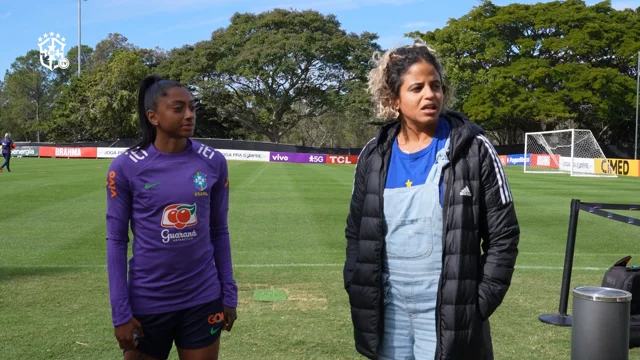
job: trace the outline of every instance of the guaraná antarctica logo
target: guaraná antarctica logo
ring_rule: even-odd
[[[69,67],[69,60],[63,56],[66,45],[66,38],[52,32],[43,34],[43,36],[38,38],[38,43],[40,50],[40,61],[43,66],[52,71],[58,68],[65,69]]]

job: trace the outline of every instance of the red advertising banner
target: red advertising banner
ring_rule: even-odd
[[[326,163],[329,164],[356,164],[358,160],[358,155],[339,155],[327,154],[326,157]]]
[[[97,148],[85,147],[44,147],[40,147],[40,151],[39,156],[42,157],[70,158],[97,158]]]
[[[55,155],[55,147],[40,146],[40,154],[38,154],[42,157],[54,157]]]
[[[542,167],[551,168],[559,168],[560,159],[560,155],[531,154],[531,159],[530,166]],[[552,158],[553,155],[553,160]]]

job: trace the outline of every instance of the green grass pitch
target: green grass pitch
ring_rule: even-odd
[[[271,163],[229,162],[231,193],[230,227],[236,279],[240,289],[238,319],[232,331],[222,335],[221,355],[223,359],[361,359],[354,349],[347,297],[342,285],[342,268],[345,247],[344,230],[353,176],[353,165],[312,165]],[[105,181],[109,160],[19,159],[12,160],[13,173],[0,173],[0,359],[118,359],[120,355],[111,324],[105,258]],[[574,197],[586,202],[640,203],[640,178],[574,178],[564,175],[523,174],[521,166],[506,169],[522,230],[519,256],[512,286],[502,305],[491,318],[496,359],[570,359],[571,328],[555,327],[541,323],[537,315],[557,312],[567,231],[570,200]],[[571,287],[600,284],[605,269],[624,255],[633,255],[632,263],[640,264],[640,228],[581,212],[579,217],[578,236]],[[255,301],[254,290],[275,290],[286,295],[283,301]],[[632,350],[629,358],[640,359],[640,350]],[[178,359],[174,349],[170,359]]]

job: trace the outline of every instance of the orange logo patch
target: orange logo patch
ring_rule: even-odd
[[[219,323],[224,321],[224,314],[223,312],[212,315],[211,314],[208,318],[208,323],[212,325]]]
[[[115,171],[111,171],[109,174],[109,178],[107,182],[107,185],[110,190],[110,197],[112,198],[117,196],[117,193],[115,183],[115,179],[116,175]]]
[[[229,178],[227,175],[226,183],[225,181],[224,187],[228,187],[229,183]]]

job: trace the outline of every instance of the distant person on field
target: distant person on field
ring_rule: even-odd
[[[371,359],[487,360],[493,358],[489,318],[502,301],[509,288],[515,265],[520,232],[511,192],[497,153],[480,128],[461,114],[445,109],[452,94],[442,68],[432,49],[421,43],[390,50],[375,59],[378,65],[369,73],[369,90],[376,104],[379,117],[389,121],[363,149],[357,163],[346,229],[347,244],[344,271],[344,285],[349,297],[357,352]]]
[[[230,241],[227,219],[229,204],[229,179],[226,159],[221,153],[192,139],[196,120],[192,95],[182,84],[150,75],[141,82],[138,98],[138,112],[142,138],[140,143],[114,160],[108,170],[106,187],[107,199],[106,225],[107,235],[107,263],[112,319],[116,337],[125,359],[168,359],[174,341],[181,360],[218,359],[221,330],[231,331],[236,317],[238,289],[233,277]],[[127,254],[129,223],[133,233],[132,257],[127,271]]]
[[[10,133],[6,133],[1,143],[1,149],[4,160],[3,164],[0,167],[0,172],[2,172],[5,165],[9,173],[11,171],[10,166],[11,154],[12,150],[16,147],[15,143],[12,141]]]

